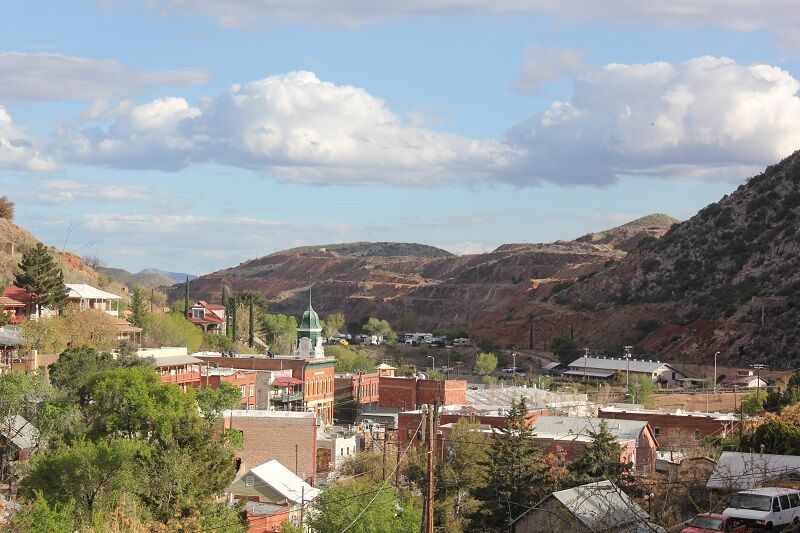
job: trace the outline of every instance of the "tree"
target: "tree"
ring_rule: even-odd
[[[222,353],[227,353],[233,349],[233,343],[230,338],[226,335],[210,333],[204,333],[201,347],[203,350]]]
[[[475,370],[479,375],[485,376],[490,374],[496,370],[498,362],[497,356],[493,353],[489,352],[482,352],[477,355],[475,362]]]
[[[255,320],[253,303],[251,302],[249,305],[249,314],[248,337],[248,344],[251,349],[254,345],[255,339]]]
[[[262,294],[254,291],[241,291],[234,294],[234,298],[238,306],[245,307],[253,306],[257,312],[262,312],[266,310],[267,306],[266,300]]]
[[[412,313],[407,315],[402,319],[401,324],[402,330],[405,332],[415,332],[419,330],[420,326],[420,317],[416,314]]]
[[[328,315],[325,320],[326,327],[325,328],[325,332],[326,336],[337,336],[343,329],[345,327],[346,321],[345,315],[341,313],[334,313]]]
[[[222,413],[226,410],[235,409],[240,405],[241,399],[241,392],[239,388],[227,382],[221,382],[217,388],[207,387],[209,386],[202,387],[198,390],[196,400],[203,417],[213,423],[218,422],[222,417]]]
[[[12,221],[14,217],[14,203],[5,196],[0,196],[0,218],[7,220]]]
[[[745,396],[741,401],[741,405],[744,411],[747,415],[754,416],[760,414],[763,409],[763,405],[767,396],[766,391],[761,390],[757,390]]]
[[[629,378],[629,384],[627,394],[627,398],[631,398],[631,403],[645,405],[650,403],[657,390],[655,383],[647,376],[635,375]]]
[[[474,495],[486,485],[488,474],[487,466],[489,461],[489,454],[481,427],[477,423],[462,419],[457,422],[447,437],[448,459],[440,469],[436,486],[439,490],[439,521],[448,533],[472,531],[469,517],[479,509],[480,502]]]
[[[36,406],[52,393],[43,376],[38,374],[28,375],[21,372],[11,372],[0,375],[0,431],[7,437],[16,438],[20,430],[15,422],[17,416],[21,416],[30,422],[35,412]],[[9,460],[12,456],[9,438],[1,438],[0,443],[0,483],[11,481],[8,471]]]
[[[130,322],[137,327],[142,328],[145,322],[146,316],[148,312],[147,306],[142,289],[137,286],[133,289],[130,308],[132,313],[130,317]]]
[[[291,353],[296,339],[296,335],[297,325],[295,317],[281,314],[265,314],[261,320],[261,331],[266,335],[266,341],[269,345],[271,350],[276,353]]]
[[[65,350],[50,368],[50,380],[53,385],[66,393],[76,402],[85,404],[89,401],[85,387],[93,377],[95,373],[115,367],[117,363],[109,353],[100,352],[90,347],[82,346]]]
[[[363,330],[366,334],[371,335],[382,336],[386,342],[391,344],[397,341],[397,336],[387,321],[372,317],[370,317],[364,325]]]
[[[202,331],[196,326],[192,324],[180,314],[174,313],[167,313],[163,314],[147,314],[144,324],[144,334],[146,344],[152,347],[169,346],[186,346],[189,353],[198,351],[202,343]]]
[[[189,278],[187,274],[185,283],[184,300],[184,311],[186,319],[190,318],[190,311],[189,288]]]
[[[570,473],[570,485],[576,486],[603,480],[610,480],[630,493],[635,487],[635,481],[631,473],[632,463],[622,463],[621,458],[622,448],[614,435],[609,431],[607,422],[604,420],[600,422],[599,428],[590,430],[587,435],[591,440],[579,455],[569,464],[568,469]]]
[[[790,455],[800,455],[800,427],[779,418],[772,417],[762,424],[750,435],[743,438],[742,448],[758,451],[763,444],[765,453],[771,454]]]
[[[370,482],[350,481],[325,489],[316,500],[315,504],[318,511],[310,519],[310,528],[318,533],[339,533],[349,526],[348,533],[372,533],[378,531],[385,533],[417,533],[421,530],[422,518],[421,508],[410,499],[400,498],[394,494],[394,488],[390,486],[382,488],[378,485]]]
[[[335,372],[371,372],[375,370],[375,362],[360,350],[356,351],[345,346],[335,345],[329,345],[324,348],[326,356],[336,358]]]
[[[567,336],[563,335],[559,335],[552,340],[550,346],[550,350],[559,357],[560,361],[565,364],[571,363],[574,359],[576,354],[577,344],[574,340]]]
[[[68,341],[72,346],[77,347],[85,346],[102,350],[110,350],[118,346],[117,327],[115,319],[110,315],[102,311],[93,309],[73,313],[69,313],[63,318]]]
[[[22,322],[20,326],[20,331],[25,348],[29,350],[36,350],[40,353],[45,354],[58,354],[66,349],[68,340],[68,334],[64,318],[55,316],[40,318],[37,320],[27,320]]]
[[[64,283],[63,272],[56,264],[52,255],[42,243],[38,243],[35,247],[26,252],[18,266],[19,270],[15,275],[14,284],[19,287],[23,288],[30,293],[37,309],[37,313],[40,314],[43,306],[61,309],[67,300],[68,291]]]
[[[513,402],[502,428],[493,430],[492,446],[489,447],[487,468],[488,474],[486,485],[475,492],[482,504],[473,517],[474,525],[492,530],[509,528],[513,521],[537,503],[543,496],[551,491],[549,466],[545,463],[542,451],[533,441],[533,432],[527,425],[525,420],[528,410],[524,399],[518,403]]]

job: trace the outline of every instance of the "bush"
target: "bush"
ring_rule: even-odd
[[[0,218],[5,219],[10,221],[13,220],[14,214],[14,203],[9,200],[6,196],[0,196]]]
[[[337,345],[325,346],[325,355],[336,359],[335,371],[340,372],[370,372],[375,370],[375,363],[362,351],[356,351],[344,346]]]
[[[203,340],[203,332],[181,315],[174,313],[148,314],[144,322],[145,342],[151,347],[174,346],[186,346],[189,354],[199,350]]]

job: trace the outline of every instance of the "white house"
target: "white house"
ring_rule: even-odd
[[[565,375],[579,378],[583,377],[595,379],[610,379],[618,372],[627,373],[631,376],[646,376],[655,383],[664,386],[678,386],[681,380],[688,377],[669,364],[658,361],[638,359],[594,357],[583,356],[569,364],[569,369],[562,373]]]
[[[107,313],[116,317],[119,315],[119,301],[121,297],[115,294],[98,289],[87,284],[65,284],[69,291],[68,296],[68,301],[79,305],[80,310],[96,309]]]

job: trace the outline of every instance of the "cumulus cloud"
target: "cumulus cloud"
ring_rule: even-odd
[[[572,49],[555,47],[546,48],[530,45],[524,49],[523,60],[518,80],[511,86],[515,91],[524,93],[528,92],[533,93],[540,92],[542,84],[561,80],[568,76],[577,74],[582,70],[584,58],[584,52]]]
[[[11,170],[32,171],[37,172],[54,170],[56,167],[55,163],[38,149],[36,141],[28,137],[15,127],[10,116],[4,107],[0,106],[0,169]]]
[[[52,179],[32,180],[29,176],[27,186],[21,186],[14,196],[17,199],[37,203],[51,205],[62,205],[80,201],[101,202],[129,202],[134,201],[152,203],[159,198],[161,191],[147,187],[135,185],[103,183],[65,179]]]
[[[225,94],[205,100],[197,107],[178,97],[163,98],[132,108],[123,114],[107,129],[94,128],[63,135],[58,142],[62,155],[70,162],[130,168],[152,168],[178,170],[191,164],[209,162],[246,168],[294,182],[423,186],[437,183],[485,181],[488,175],[502,170],[516,156],[505,144],[492,140],[472,140],[456,135],[437,132],[407,123],[389,109],[385,102],[360,88],[323,82],[310,72],[293,72],[231,87]]]
[[[767,65],[741,65],[728,58],[700,57],[676,64],[658,63],[628,65],[616,64],[587,69],[576,77],[574,94],[569,101],[551,103],[548,109],[509,129],[504,140],[518,151],[526,153],[506,179],[520,185],[546,181],[564,184],[608,184],[623,175],[653,176],[671,178],[707,178],[740,179],[800,148],[800,99],[798,93],[800,82],[786,71]]]
[[[211,77],[205,72],[198,70],[184,70],[153,72],[122,65],[113,60],[68,56],[52,53],[36,53],[0,52],[0,99],[25,101],[38,100],[85,100],[114,99],[132,95],[154,86],[198,85],[208,83]]]
[[[99,4],[106,6],[144,6],[153,12],[163,15],[174,13],[209,16],[217,20],[222,26],[247,30],[280,28],[282,23],[295,23],[307,25],[340,28],[354,28],[369,24],[408,18],[456,18],[473,16],[526,15],[554,17],[571,22],[596,21],[610,22],[618,25],[645,24],[661,27],[690,28],[714,27],[735,31],[765,31],[774,33],[788,44],[792,43],[790,36],[797,36],[797,29],[800,25],[800,12],[791,0],[734,1],[726,0],[674,0],[667,2],[632,0],[617,0],[613,2],[599,2],[595,0],[470,0],[408,0],[401,2],[389,0],[375,0],[368,2],[349,0],[334,2],[318,0],[149,0],[144,3],[127,0],[97,0]]]

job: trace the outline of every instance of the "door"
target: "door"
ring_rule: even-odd
[[[788,495],[782,495],[779,497],[782,509],[781,514],[781,524],[789,524],[792,522],[793,514],[793,510],[791,507],[790,500]]]

